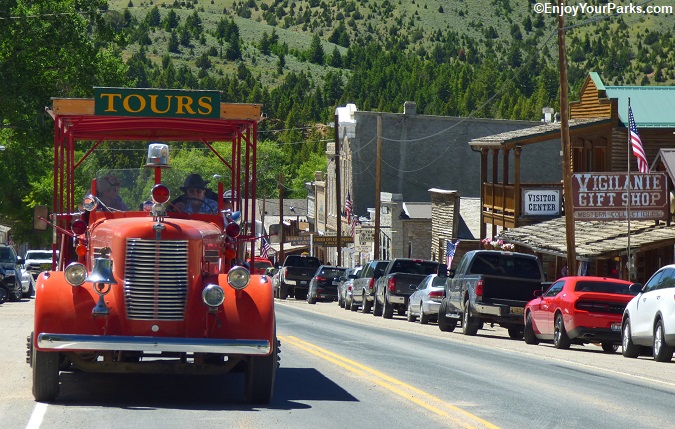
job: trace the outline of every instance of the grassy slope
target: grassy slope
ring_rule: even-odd
[[[388,39],[388,34],[394,31],[409,34],[415,29],[424,35],[415,43],[428,48],[432,42],[429,35],[438,30],[445,33],[448,29],[481,40],[483,31],[490,26],[498,31],[500,38],[494,41],[496,45],[504,45],[510,42],[510,28],[513,23],[518,23],[525,38],[529,36],[522,28],[523,19],[528,13],[533,18],[530,3],[524,0],[354,0],[349,2],[324,0],[330,7],[335,17],[344,3],[354,3],[364,18],[356,21],[358,34],[366,36],[368,22],[375,31],[373,37],[382,43]],[[298,25],[288,28],[282,28],[282,20],[275,26],[268,25],[262,18],[263,10],[253,11],[251,19],[243,19],[232,13],[234,0],[200,0],[196,6],[205,29],[207,44],[202,46],[194,40],[192,49],[181,48],[181,54],[172,56],[176,65],[188,64],[192,68],[194,59],[211,46],[217,46],[217,40],[209,34],[221,18],[234,19],[238,26],[244,43],[242,49],[245,65],[267,85],[276,85],[282,77],[276,74],[277,56],[262,56],[255,47],[265,31],[269,36],[274,28],[281,42],[287,44],[291,50],[306,50],[310,45],[314,32],[318,32],[323,42],[324,51],[328,54],[332,53],[336,45],[326,41],[339,22],[334,21],[329,24],[314,15],[313,20],[321,24],[316,30],[303,31],[302,26]],[[661,15],[656,16],[628,14],[622,17],[630,28],[628,43],[637,44],[637,34],[644,35],[645,31],[656,30],[662,31],[675,29],[673,16]],[[566,25],[574,26],[584,21],[590,24],[580,26],[567,31],[568,44],[574,34],[582,41],[586,32],[594,37],[605,22],[609,22],[610,32],[618,26],[617,19],[606,19],[606,15],[566,17]],[[299,61],[290,54],[286,59],[286,70],[305,71],[318,82],[330,68]],[[173,1],[165,0],[135,0],[130,12],[141,20],[154,5],[158,5],[163,19]],[[158,29],[151,37],[153,44],[149,49],[149,56],[156,64],[167,51],[168,33]],[[557,22],[555,17],[546,17],[543,39],[547,39],[552,62],[557,62],[557,37],[548,37],[555,31]],[[230,74],[235,71],[237,64],[215,59],[213,72]],[[109,8],[121,12],[126,8],[130,0],[109,0]],[[309,3],[305,0],[298,1],[286,0],[286,11],[291,3],[296,11],[308,9]],[[174,9],[183,22],[195,9]],[[139,47],[132,44],[122,53],[126,58]],[[657,0],[652,4],[663,5],[673,4],[671,0]],[[265,4],[272,5],[274,0],[256,0],[257,5]],[[509,13],[499,4],[508,3],[512,9]],[[322,7],[311,9],[315,13],[322,12]],[[346,24],[349,17],[348,13],[344,13]],[[344,54],[346,48],[337,47]],[[629,3],[618,0],[617,4]],[[222,14],[225,7],[229,13]]]

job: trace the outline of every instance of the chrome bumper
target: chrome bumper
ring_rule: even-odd
[[[207,353],[253,355],[268,355],[271,350],[270,342],[266,340],[207,339],[201,338],[171,338],[111,336],[64,334],[42,333],[38,335],[37,342],[38,347],[42,349],[65,350],[85,350],[169,352],[188,353]]]

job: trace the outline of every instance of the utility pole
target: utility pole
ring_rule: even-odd
[[[337,266],[342,266],[342,259],[341,255],[342,247],[341,237],[342,233],[341,222],[342,224],[341,209],[341,203],[342,199],[341,192],[340,158],[339,118],[336,107],[334,116],[335,144],[335,154],[334,158],[335,162],[335,170],[336,216],[337,250]]]
[[[568,87],[566,65],[565,42],[564,18],[562,12],[558,16],[558,40],[561,100],[561,131],[563,155],[563,180],[566,229],[567,265],[567,275],[576,275],[575,225],[573,202],[572,179],[572,163],[571,146],[569,132],[569,120]],[[563,8],[565,3],[561,0],[560,5]]]
[[[285,259],[284,246],[285,237],[284,230],[283,214],[284,212],[283,197],[283,172],[280,172],[279,187],[279,213],[280,235],[280,239],[279,262],[282,265]]]
[[[381,167],[382,145],[382,120],[381,115],[377,115],[377,138],[376,161],[376,175],[375,186],[376,190],[375,201],[375,217],[374,240],[374,259],[380,259],[380,204],[381,182]]]

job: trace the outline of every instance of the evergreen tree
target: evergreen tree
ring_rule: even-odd
[[[179,49],[179,45],[178,38],[175,31],[171,31],[169,38],[168,47],[168,51],[172,53],[176,53],[180,52]]]
[[[158,27],[161,23],[161,18],[158,6],[154,6],[148,13],[146,16],[145,21],[149,27]]]
[[[330,63],[329,65],[336,68],[341,68],[342,66],[342,57],[337,47],[335,47],[331,56]]]
[[[319,36],[315,33],[313,37],[312,36],[312,41],[309,49],[307,53],[307,57],[309,61],[315,64],[322,65],[324,64],[324,51]]]

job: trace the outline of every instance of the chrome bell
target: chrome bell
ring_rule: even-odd
[[[102,283],[113,284],[117,284],[112,272],[112,260],[105,258],[95,258],[94,268],[89,276],[85,280],[85,282]]]

